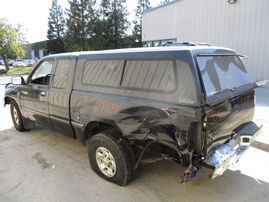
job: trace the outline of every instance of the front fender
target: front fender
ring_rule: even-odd
[[[22,85],[14,85],[10,83],[6,85],[5,88],[4,102],[4,106],[8,104],[13,100],[15,100],[19,107],[20,105],[20,86]]]

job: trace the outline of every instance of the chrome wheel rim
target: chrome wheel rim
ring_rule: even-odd
[[[116,172],[116,163],[114,158],[110,151],[104,147],[98,147],[96,151],[96,161],[99,168],[104,175],[108,177],[112,177],[115,176]]]
[[[16,124],[17,125],[19,125],[19,117],[18,112],[14,106],[13,108],[13,117]]]

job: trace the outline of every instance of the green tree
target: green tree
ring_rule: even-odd
[[[133,22],[134,26],[133,27],[133,32],[132,30],[134,40],[135,42],[134,46],[138,47],[142,46],[142,35],[141,37],[142,29],[142,12],[151,8],[149,0],[139,0],[138,3],[137,8],[135,10],[135,18]]]
[[[61,6],[58,2],[58,0],[52,0],[52,6],[50,10],[50,15],[48,18],[48,27],[47,36],[48,40],[46,45],[47,47],[47,52],[50,53],[58,53],[65,52],[65,50],[63,40],[63,36],[65,28],[65,19],[63,15],[63,10]]]
[[[95,28],[94,26],[97,19],[96,17],[96,13],[95,9],[96,1],[94,0],[72,0],[74,1],[69,0],[70,7],[67,11],[67,29],[65,33],[64,40],[65,47],[67,51],[79,51],[92,50],[91,41],[92,43],[92,36],[95,35],[95,31],[94,33]]]
[[[102,50],[106,49],[107,44],[106,40],[105,29],[105,22],[101,19],[97,19],[95,22],[94,29],[93,27],[93,32],[91,40],[91,44],[92,50]]]
[[[2,57],[5,64],[6,70],[7,73],[9,70],[9,66],[7,62],[7,55],[18,56],[24,56],[25,52],[24,53],[25,39],[24,35],[21,30],[22,26],[19,24],[13,25],[9,23],[8,23],[6,19],[1,18],[0,21],[0,54]]]
[[[97,43],[98,39],[100,38],[99,33],[100,35],[100,30],[102,30],[103,24],[101,20],[100,22],[98,11],[96,7],[96,1],[94,0],[95,1],[90,1],[90,7],[88,10],[88,20],[86,28],[86,38],[88,46],[88,49],[86,50],[99,50],[101,49],[97,46],[102,45]]]
[[[105,49],[110,49],[121,48],[126,47],[126,42],[125,40],[127,36],[127,30],[130,24],[127,19],[129,13],[128,12],[126,6],[124,6],[124,3],[126,3],[126,0],[101,0],[100,11],[100,17],[102,20],[102,38],[103,42],[102,42],[104,50]]]

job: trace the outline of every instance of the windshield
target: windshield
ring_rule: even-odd
[[[233,91],[238,87],[242,86],[246,84],[253,83],[252,79],[246,70],[239,58],[235,56],[211,56],[208,55],[204,56],[196,56],[197,61],[202,77],[207,97],[213,96],[214,95],[228,90]]]
[[[53,65],[53,61],[44,61],[38,68],[34,74],[33,73],[32,80],[33,80],[37,78],[43,77],[47,75],[47,74],[51,74],[51,70]]]

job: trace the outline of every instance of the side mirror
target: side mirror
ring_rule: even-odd
[[[13,76],[11,79],[11,83],[16,85],[25,84],[25,81],[23,77],[21,76]]]

